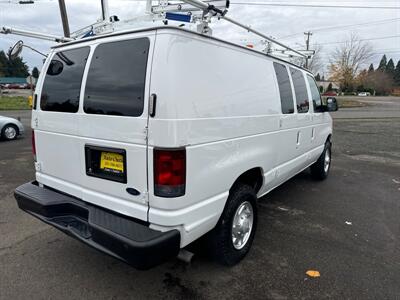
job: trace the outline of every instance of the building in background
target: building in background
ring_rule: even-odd
[[[333,81],[325,80],[324,81],[320,80],[322,81],[317,81],[317,85],[320,87],[322,87],[322,92],[324,92],[328,91],[329,88],[334,91],[338,91],[340,89],[339,84]]]
[[[8,89],[17,88],[29,88],[29,86],[25,77],[0,77],[0,84],[1,88],[10,88]]]

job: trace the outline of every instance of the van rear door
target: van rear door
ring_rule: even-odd
[[[35,130],[37,159],[41,166],[38,178],[40,182],[80,198],[88,202],[147,221],[148,202],[147,169],[147,130],[148,115],[147,104],[150,70],[149,55],[152,51],[154,36],[119,36],[118,40],[107,38],[89,46],[57,52],[54,56],[48,70],[58,66],[63,71],[58,75],[46,75],[42,92],[40,109],[35,113],[39,121]],[[46,110],[49,99],[59,103],[53,105],[54,110]],[[73,95],[70,88],[71,82],[80,90]],[[75,68],[85,69],[80,76],[74,72],[69,72]],[[67,107],[78,98],[78,108]],[[72,56],[75,52],[80,54],[79,60]],[[60,111],[60,104],[70,111]],[[61,65],[54,60],[61,61]]]

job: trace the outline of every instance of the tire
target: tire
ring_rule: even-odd
[[[13,140],[17,138],[19,133],[18,127],[12,124],[8,124],[4,126],[1,132],[1,137],[6,140]]]
[[[233,266],[243,259],[250,250],[256,230],[257,224],[257,200],[255,192],[253,188],[244,184],[237,184],[231,191],[223,212],[217,225],[210,234],[212,250],[217,261],[222,264],[228,266]],[[236,231],[234,231],[234,221],[236,221]],[[242,232],[247,230],[249,230],[246,235]],[[242,238],[243,240],[242,244],[239,243]],[[241,211],[241,215],[237,214]],[[242,228],[241,234],[239,233]]]
[[[312,177],[317,180],[324,180],[328,177],[330,169],[331,163],[331,145],[330,141],[325,142],[325,147],[323,152],[319,158],[310,168]]]

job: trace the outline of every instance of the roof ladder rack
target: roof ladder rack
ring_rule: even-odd
[[[226,10],[222,11],[211,4],[204,2],[200,0],[181,0],[184,2],[192,5],[200,9],[201,9],[205,12],[209,12],[215,16],[219,18],[223,19],[233,24],[259,36],[272,43],[284,48],[284,49],[295,53],[301,57],[307,58],[308,56],[284,44],[279,42],[260,32],[254,29],[249,26],[243,24],[231,18],[226,16]]]
[[[167,24],[168,20],[181,22],[185,22],[197,24],[197,32],[206,35],[212,35],[212,31],[209,25],[213,18],[222,19],[245,30],[261,37],[268,43],[267,50],[262,51],[272,55],[271,45],[274,44],[284,49],[273,51],[284,54],[290,57],[298,56],[306,59],[311,57],[309,53],[305,53],[292,48],[253,28],[227,16],[228,9],[230,4],[229,0],[176,0],[170,2],[169,0],[157,0],[159,5],[153,5],[154,0],[146,0],[146,14],[138,17],[126,20],[120,21],[117,16],[110,16],[108,4],[108,0],[101,0],[102,17],[96,22],[71,34],[71,37],[66,37],[40,33],[24,30],[19,30],[8,27],[0,27],[0,33],[7,34],[15,34],[20,35],[58,42],[66,42],[95,35],[101,35],[125,29],[136,25],[142,21],[162,21]]]

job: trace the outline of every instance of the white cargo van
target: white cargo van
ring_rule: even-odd
[[[35,158],[36,180],[18,187],[15,192],[19,208],[91,246],[141,269],[149,268],[177,255],[180,249],[206,234],[218,260],[227,265],[233,265],[242,259],[250,249],[257,227],[257,199],[308,167],[316,179],[325,179],[329,171],[331,156],[332,119],[327,111],[337,110],[335,99],[324,105],[313,77],[308,71],[253,50],[179,28],[165,26],[83,39],[54,47],[48,57],[38,82],[32,115],[33,147]]]

